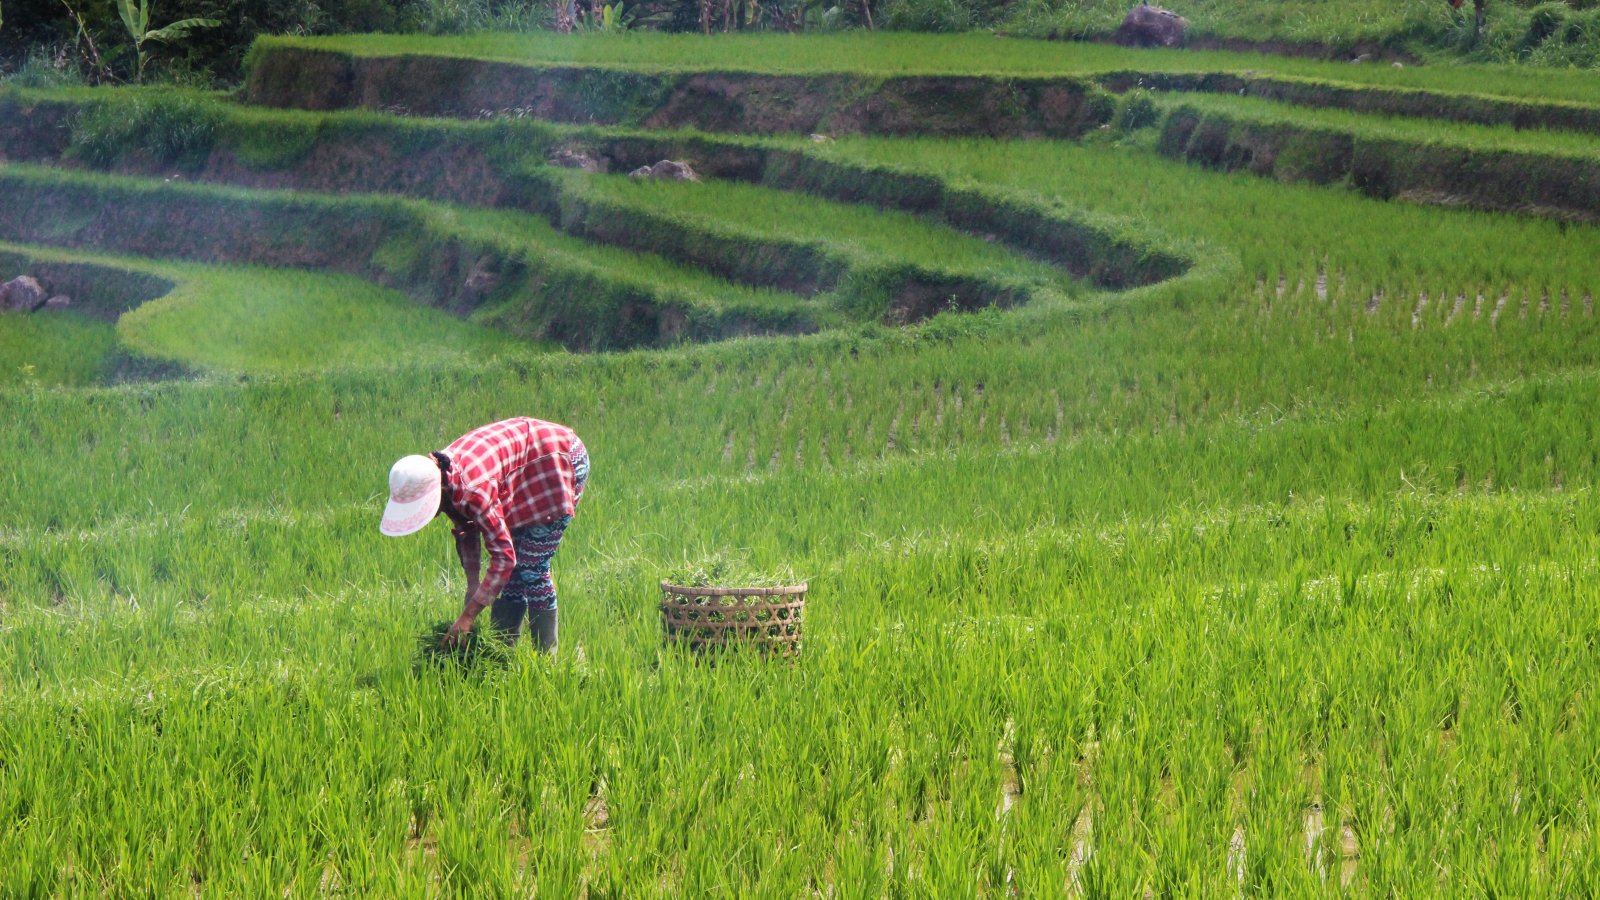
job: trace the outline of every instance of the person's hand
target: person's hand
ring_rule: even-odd
[[[440,646],[446,648],[453,648],[465,642],[467,636],[472,631],[477,614],[464,611],[440,639]]]

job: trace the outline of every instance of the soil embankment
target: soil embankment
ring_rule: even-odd
[[[243,98],[252,105],[319,110],[362,108],[412,115],[460,118],[516,117],[566,123],[634,125],[649,128],[687,128],[728,133],[800,133],[1074,138],[1111,120],[1115,104],[1108,94],[1088,79],[954,76],[778,75],[743,72],[670,73],[569,66],[530,66],[453,57],[399,55],[375,58],[298,47],[268,46],[254,60]]]

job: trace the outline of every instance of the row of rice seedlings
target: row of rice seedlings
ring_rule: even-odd
[[[113,325],[81,316],[60,314],[30,317],[7,323],[7,327],[0,331],[0,384],[9,386],[46,384],[81,385],[97,383],[105,377],[107,360],[115,353],[117,342]]]
[[[1504,714],[1505,670],[1494,654],[1459,654],[1463,633],[1490,641],[1516,633],[1515,653],[1560,661],[1547,680],[1518,686],[1519,717],[1568,709],[1591,663],[1564,651],[1568,627],[1558,620],[1507,633],[1520,612],[1498,585],[1535,596],[1571,577],[1514,571],[1415,584],[1405,574],[1423,556],[1481,552],[1510,561],[1529,551],[1575,560],[1589,553],[1579,530],[1546,528],[1585,506],[1434,498],[1369,512],[1332,508],[1254,519],[1208,550],[1215,574],[1166,556],[1192,519],[1122,533],[1150,562],[1106,556],[1102,537],[1033,535],[995,556],[933,544],[906,552],[865,548],[842,559],[833,589],[856,604],[829,604],[817,649],[796,673],[745,664],[710,669],[670,656],[650,675],[651,642],[609,624],[605,598],[577,592],[587,664],[523,665],[490,682],[408,675],[384,640],[403,636],[414,596],[366,605],[332,597],[286,620],[281,610],[240,604],[227,628],[145,636],[199,644],[301,648],[271,672],[140,674],[128,688],[78,694],[65,730],[54,694],[7,705],[7,736],[41,753],[66,741],[99,751],[94,769],[58,770],[51,791],[126,816],[125,838],[144,854],[134,866],[110,866],[119,845],[84,833],[73,839],[85,872],[108,872],[118,890],[161,888],[187,876],[211,888],[326,876],[372,888],[372,878],[430,879],[466,865],[488,884],[583,870],[581,807],[603,779],[609,819],[599,878],[615,887],[829,884],[831,860],[873,859],[888,880],[960,891],[1024,872],[1035,886],[1065,883],[1075,851],[1062,821],[1092,808],[1091,851],[1075,877],[1091,885],[1315,884],[1319,874],[1291,848],[1307,788],[1297,781],[1307,754],[1324,759],[1327,808],[1362,831],[1360,878],[1377,886],[1426,886],[1441,846],[1462,849],[1447,886],[1495,876],[1496,859],[1476,852],[1485,836],[1511,846],[1535,840],[1545,808],[1504,815],[1511,798],[1502,767],[1449,767],[1454,739],[1524,758],[1539,723]],[[1271,588],[1273,573],[1308,571],[1293,547],[1260,561],[1263,535],[1281,528],[1337,571],[1361,572],[1364,557],[1327,538],[1351,514],[1357,531],[1432,511],[1436,531],[1335,587]],[[992,748],[1011,718],[1024,787],[1002,844],[993,804],[1001,778]],[[1481,831],[1440,833],[1440,822],[1458,822],[1461,792],[1484,799]],[[40,838],[41,796],[23,784],[16,798],[36,811],[11,844]],[[520,870],[507,846],[554,859],[549,872]],[[11,878],[52,878],[41,857],[26,856]],[[1227,860],[1237,828],[1246,830],[1242,877]],[[377,685],[350,690],[350,678],[378,659]],[[1230,566],[1249,579],[1242,589],[1210,587]],[[142,640],[113,630],[100,638],[112,648]],[[738,830],[783,840],[724,842]],[[1550,789],[1582,790],[1570,769]],[[1383,761],[1404,746],[1417,748],[1407,764]],[[1475,516],[1498,509],[1496,527],[1480,527]],[[468,839],[490,848],[466,863]],[[217,831],[207,823],[232,816],[237,826]],[[215,745],[221,752],[164,752]],[[143,753],[155,765],[124,765]]]
[[[726,479],[678,480],[647,466],[669,489],[644,507],[652,518],[678,519],[673,509],[706,509],[692,520],[663,528],[643,520],[601,532],[640,542],[631,551],[678,557],[686,546],[718,546],[719,536],[749,529],[741,510],[758,509],[774,521],[793,522],[797,534],[824,533],[832,516],[852,522],[854,533],[890,536],[943,528],[983,511],[966,529],[975,536],[1066,518],[1157,510],[1178,501],[1201,505],[1280,501],[1286,497],[1397,490],[1557,490],[1586,484],[1591,477],[1584,409],[1587,379],[1555,376],[1521,386],[1470,384],[1432,400],[1327,408],[1312,404],[1171,427],[1088,434],[1061,444],[1005,448],[992,428],[940,453],[867,456],[829,468],[770,468],[741,488],[742,504],[707,503],[728,490]],[[388,546],[361,571],[328,559],[305,534],[324,520],[339,522],[340,541],[363,540],[362,499],[377,496],[373,473],[406,447],[404,435],[379,438],[393,407],[271,385],[242,392],[208,423],[199,404],[180,418],[150,410],[140,414],[162,420],[148,434],[81,420],[69,429],[34,418],[61,395],[26,395],[16,407],[19,427],[51,446],[75,448],[85,476],[106,485],[71,507],[28,487],[41,460],[17,464],[16,495],[33,500],[8,537],[19,590],[41,602],[83,597],[115,601],[168,589],[187,602],[253,589],[251,573],[268,574],[285,584],[319,584],[343,570],[378,578],[386,568],[413,565],[428,544]],[[578,418],[601,459],[632,459],[664,432]],[[242,476],[254,460],[295,458],[342,460],[317,466],[316,478],[248,487]],[[101,415],[114,422],[151,399],[182,402],[183,393],[153,394],[142,391],[105,394]],[[902,510],[893,498],[915,495],[929,479],[962,480],[971,483],[944,489],[945,503],[926,509]],[[177,493],[158,489],[173,469],[211,471],[213,477]],[[1158,477],[1136,462],[1144,451],[1164,460],[1202,451],[1200,460],[1164,464]],[[590,507],[601,520],[612,503],[630,503],[626,490],[596,493]],[[174,535],[194,535],[200,564],[161,544]],[[710,435],[703,473],[724,472],[719,435]],[[302,449],[257,421],[271,421],[306,434]],[[134,555],[110,549],[124,534],[145,548]],[[244,549],[224,552],[201,539],[207,532]],[[1363,434],[1360,454],[1344,450],[1353,433]],[[882,431],[862,429],[870,446],[881,446]],[[185,387],[200,399],[223,388]],[[222,566],[218,580],[197,571]],[[1209,476],[1206,466],[1223,466],[1225,475]],[[228,435],[226,444],[194,435]]]
[[[1588,275],[1577,262],[1593,252],[1597,232],[1556,223],[1463,211],[1445,211],[1382,203],[1324,188],[1266,183],[1249,178],[1202,172],[1126,145],[1075,145],[1052,142],[949,141],[854,138],[816,146],[809,151],[827,158],[931,174],[1124,217],[1180,237],[1203,236],[1211,252],[1236,254],[1248,272],[1278,272],[1289,261],[1336,260],[1347,273],[1366,273],[1371,282],[1411,276],[1489,284],[1537,284],[1578,293],[1591,287]]]
[[[190,266],[178,290],[121,318],[117,332],[125,345],[146,354],[213,371],[259,374],[327,369],[332,365],[359,367],[392,367],[397,364],[396,347],[404,347],[407,362],[459,361],[525,354],[539,348],[512,336],[460,320],[434,308],[420,306],[399,293],[348,275],[261,268],[222,268]],[[185,267],[174,266],[176,277]]]
[[[725,229],[735,225],[755,237],[819,245],[831,253],[860,265],[889,262],[914,265],[925,270],[1049,285],[1065,290],[1070,281],[1059,269],[1018,256],[1003,246],[942,227],[904,213],[833,202],[793,192],[779,192],[751,185],[716,180],[699,183],[643,181],[608,176],[580,178],[574,186],[624,204],[691,222]]]
[[[617,452],[673,479],[704,477],[768,466],[773,455],[786,467],[794,452],[840,467],[895,452],[924,452],[971,446],[1003,446],[1006,432],[1016,449],[1088,433],[1118,434],[1273,414],[1309,404],[1326,412],[1423,393],[1444,396],[1455,389],[1523,376],[1534,357],[1555,369],[1587,365],[1586,337],[1593,323],[1572,313],[1557,321],[1530,297],[1496,318],[1486,291],[1485,312],[1445,327],[1427,328],[1428,305],[1419,318],[1412,297],[1437,291],[1411,282],[1369,311],[1368,288],[1351,285],[1328,301],[1260,298],[1268,311],[1240,318],[1232,305],[1182,316],[1126,313],[1013,337],[999,327],[953,343],[831,338],[780,346],[764,340],[723,345],[669,357],[600,357],[589,360],[514,360],[484,364],[458,376],[423,367],[382,375],[351,375],[346,385],[268,384],[247,392],[246,413],[265,401],[279,415],[313,429],[335,427],[374,442],[382,454],[421,440],[448,441],[450,429],[518,409],[517,391],[538,391],[551,417],[568,417],[596,438],[619,433],[672,434],[672,440],[626,442]],[[88,472],[105,465],[133,495],[141,489],[115,455],[124,445],[193,458],[198,448],[175,444],[165,428],[193,429],[213,415],[233,420],[223,388],[166,386],[102,395],[96,400],[114,410],[160,405],[166,412],[142,419],[116,440],[69,431],[53,443],[83,448],[76,462]],[[467,397],[450,427],[406,412],[397,424],[380,417],[401,403],[404,385],[426,385]],[[19,397],[40,438],[71,422],[75,396]],[[361,474],[337,474],[332,486],[360,490]],[[797,361],[810,354],[845,354],[822,367]],[[50,504],[16,521],[51,521]],[[228,496],[223,484],[195,486],[207,496]],[[96,521],[91,502],[71,519]],[[641,408],[634,397],[658,396],[660,405]],[[186,397],[174,407],[164,398]]]

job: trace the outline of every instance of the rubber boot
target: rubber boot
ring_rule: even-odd
[[[532,634],[537,638],[540,653],[554,654],[558,644],[558,607],[547,610],[532,610],[528,612],[529,627]]]
[[[527,610],[526,603],[519,603],[503,599],[490,606],[492,630],[508,645],[515,645],[520,635]]]

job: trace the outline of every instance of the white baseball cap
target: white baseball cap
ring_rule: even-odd
[[[411,455],[399,459],[391,469],[389,476],[390,497],[380,524],[380,532],[389,536],[404,536],[418,531],[434,518],[440,506],[441,486],[441,473],[435,460],[429,456]]]

